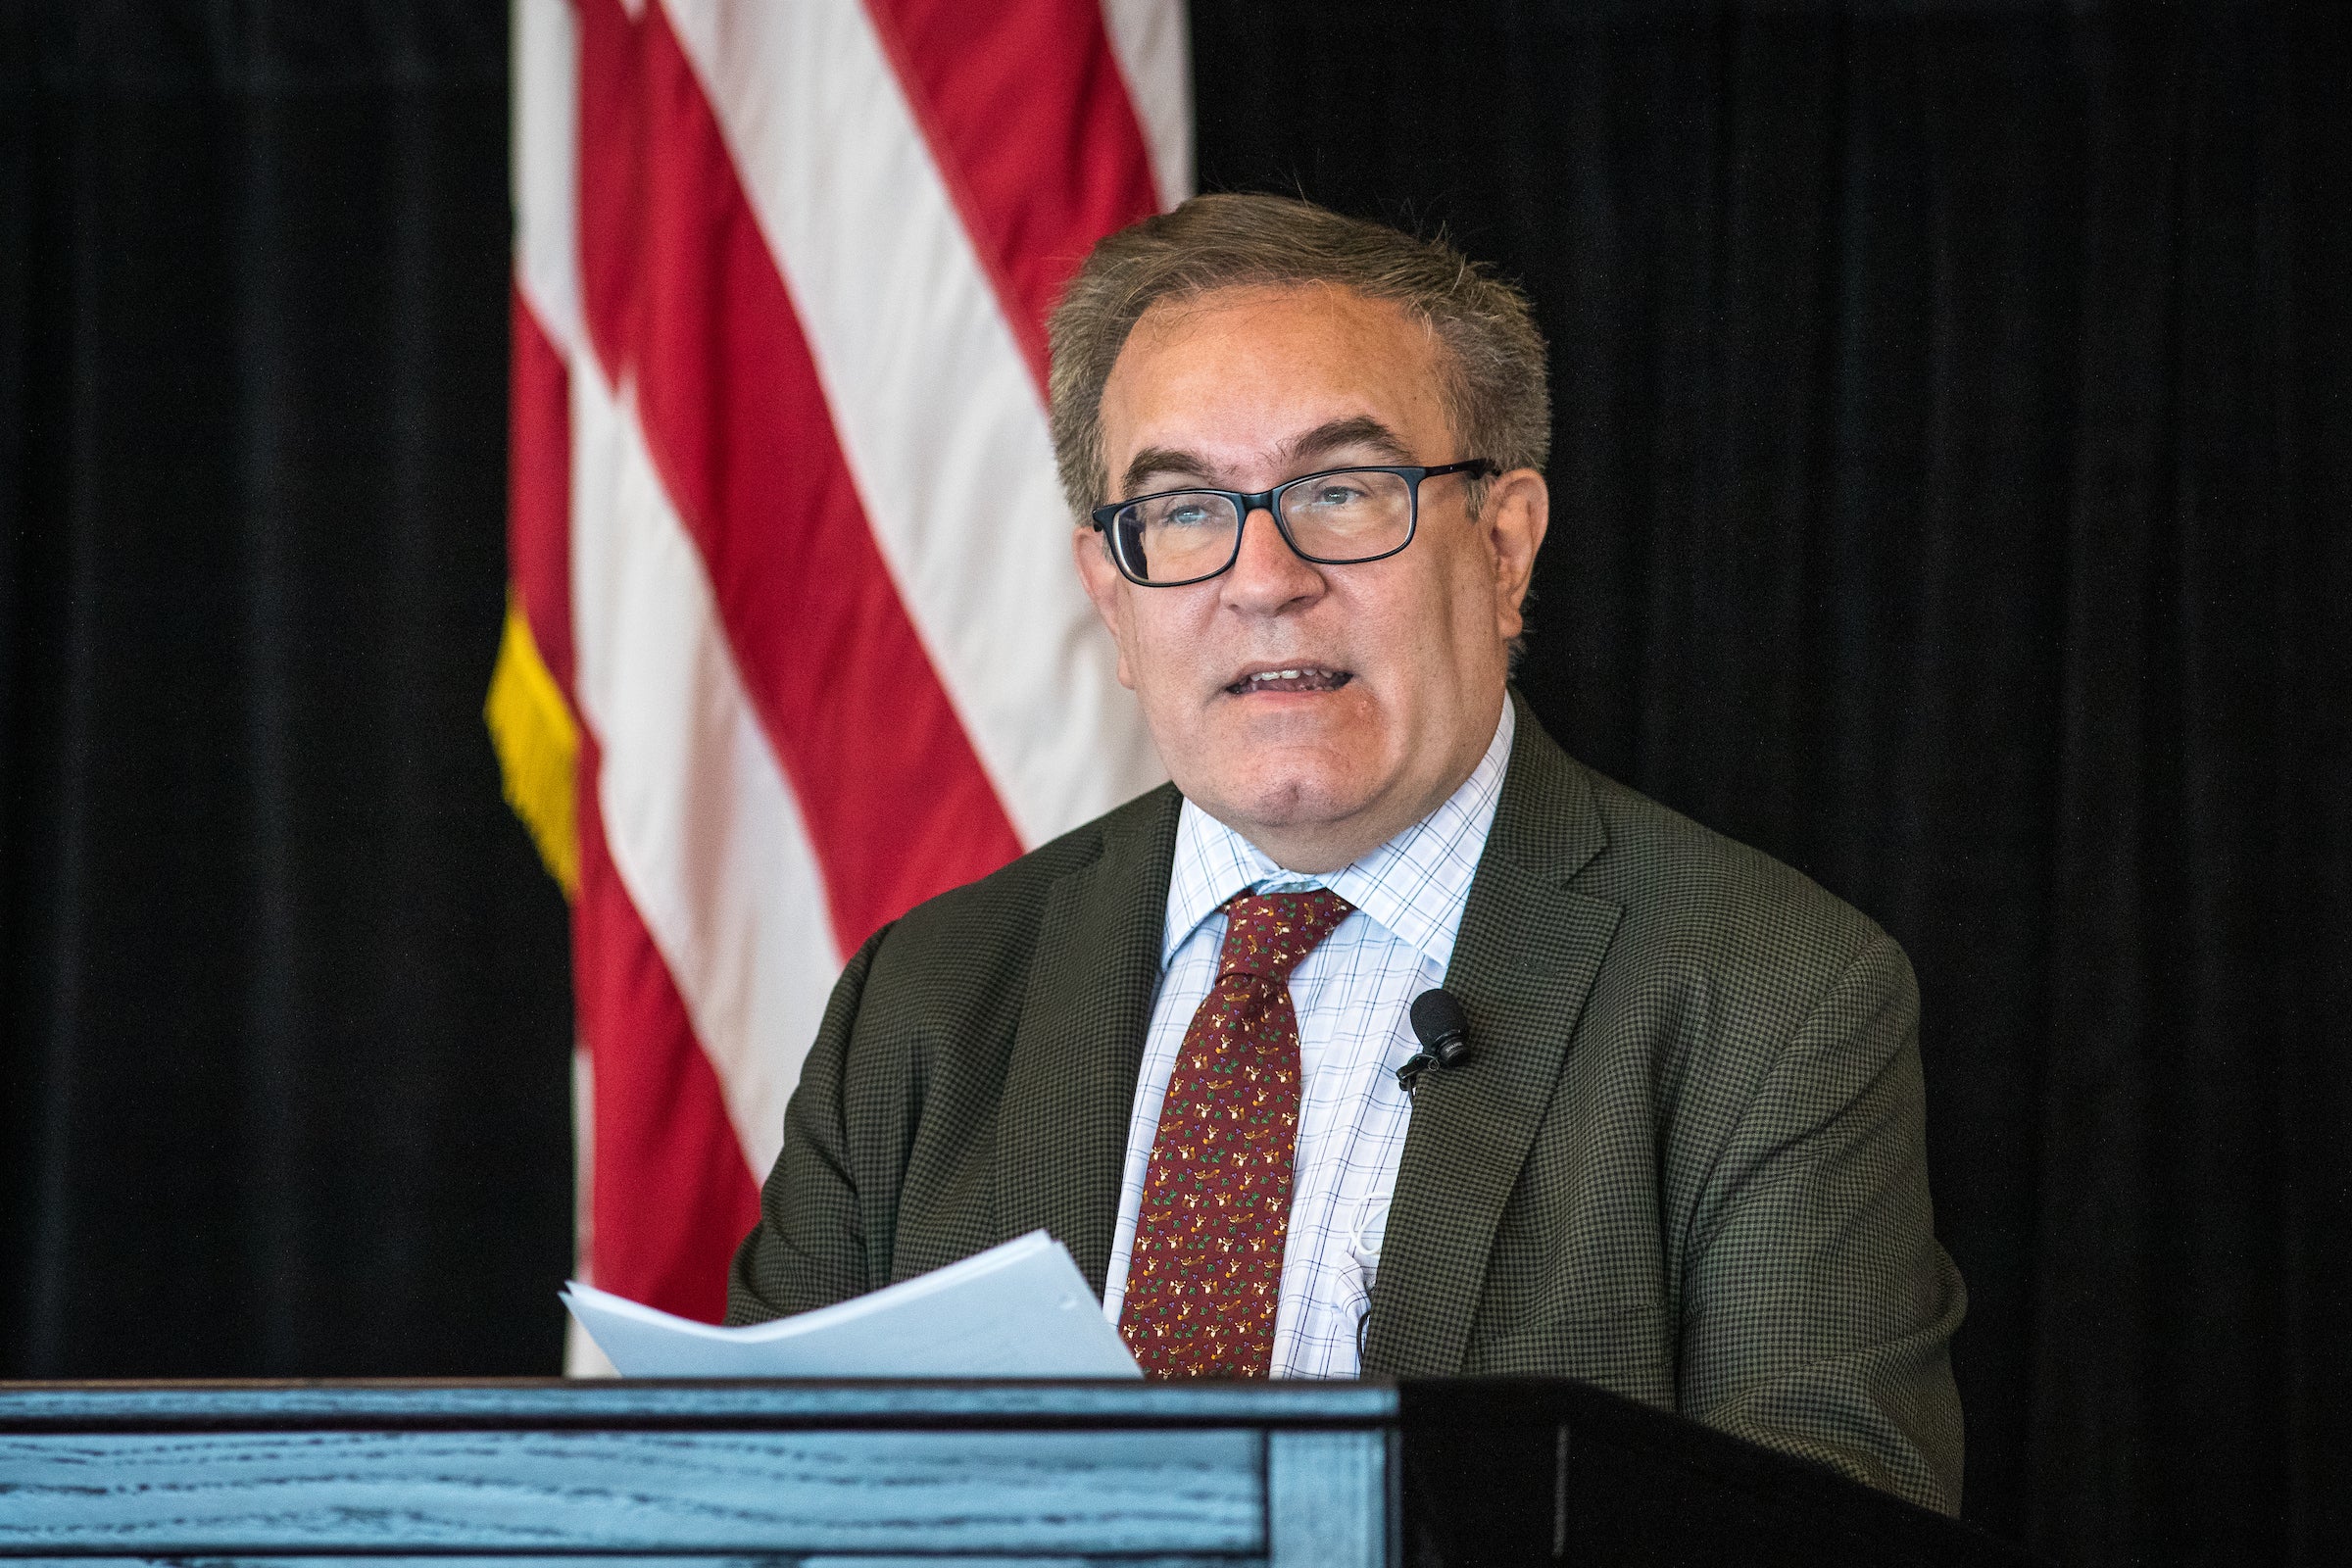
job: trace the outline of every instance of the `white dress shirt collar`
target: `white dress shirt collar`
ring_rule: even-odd
[[[1471,775],[1428,816],[1348,865],[1325,876],[1286,872],[1237,832],[1186,800],[1181,808],[1166,912],[1161,962],[1163,971],[1191,933],[1236,894],[1247,889],[1328,887],[1394,936],[1419,952],[1442,975],[1447,968],[1475,871],[1495,812],[1515,730],[1514,705],[1506,698],[1493,740]]]

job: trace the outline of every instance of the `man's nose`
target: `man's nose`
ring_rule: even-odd
[[[1315,597],[1323,590],[1323,580],[1317,568],[1300,558],[1282,535],[1270,511],[1260,507],[1244,518],[1238,555],[1224,578],[1223,598],[1234,608],[1260,613],[1273,612],[1298,601]]]

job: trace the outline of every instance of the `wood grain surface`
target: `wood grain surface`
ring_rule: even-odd
[[[521,1553],[624,1552],[1261,1555],[1266,1551],[1264,1437],[1250,1430],[996,1431],[396,1430],[0,1433],[0,1555],[162,1555],[368,1551]]]
[[[1386,1568],[1393,1532],[1388,1484],[1388,1436],[1383,1432],[1278,1431],[1267,1435],[1268,1552],[1276,1568]]]

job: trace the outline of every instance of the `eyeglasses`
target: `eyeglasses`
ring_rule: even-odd
[[[1092,525],[1104,536],[1121,574],[1141,587],[1181,587],[1221,575],[1238,558],[1245,520],[1253,511],[1268,510],[1288,546],[1304,561],[1317,564],[1354,564],[1380,560],[1404,550],[1416,532],[1419,489],[1422,480],[1459,472],[1481,479],[1500,472],[1490,460],[1475,459],[1439,466],[1375,466],[1335,468],[1294,478],[1268,491],[1251,493],[1197,488],[1161,492],[1099,507],[1090,514]]]

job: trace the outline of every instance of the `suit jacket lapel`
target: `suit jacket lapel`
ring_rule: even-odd
[[[1522,705],[1501,798],[1467,904],[1446,985],[1464,1004],[1473,1056],[1458,1068],[1425,1075],[1416,1094],[1366,1326],[1365,1370],[1401,1376],[1453,1374],[1459,1370],[1472,1317],[1483,1289],[1496,1227],[1561,1072],[1572,1032],[1621,913],[1617,905],[1570,890],[1565,884],[1606,842],[1590,783]]]
[[[1054,883],[1041,913],[1028,983],[1000,1108],[996,1166],[997,1205],[1008,1238],[1042,1227],[1065,1245],[1098,1295],[1103,1287],[1115,1226],[1132,1102],[1155,993],[1180,796],[1165,786],[1105,822],[1102,854]]]

